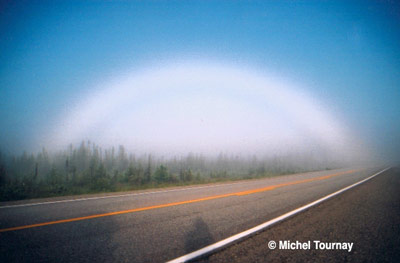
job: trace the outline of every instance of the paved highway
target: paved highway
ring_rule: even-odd
[[[400,262],[400,169],[392,169],[371,180],[304,212],[271,227],[254,235],[249,238],[234,244],[221,251],[197,260],[199,262],[320,262]],[[299,249],[293,250],[276,248],[272,250],[268,248],[268,243],[272,241],[278,242],[285,240],[304,242],[312,242],[311,249]],[[353,246],[351,251],[338,249],[318,249],[314,246],[313,241],[330,242],[351,242]]]
[[[0,204],[0,262],[161,262],[173,259],[253,227],[368,177],[380,169],[342,169],[290,175],[264,179],[213,185],[138,192],[123,194],[91,196],[78,199],[53,199]]]

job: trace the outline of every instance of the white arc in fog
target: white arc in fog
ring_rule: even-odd
[[[267,74],[244,68],[216,63],[196,62],[182,62],[128,73],[100,86],[89,96],[80,102],[75,109],[68,113],[66,118],[61,120],[52,136],[54,145],[63,146],[89,139],[102,146],[125,145],[130,151],[145,152],[154,152],[164,154],[184,154],[190,152],[210,154],[221,152],[256,154],[280,153],[324,150],[328,152],[343,155],[355,150],[357,146],[346,130],[331,116],[327,110],[312,97],[300,92],[296,86]]]

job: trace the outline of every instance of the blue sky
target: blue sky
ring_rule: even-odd
[[[351,128],[360,130],[362,138],[389,153],[392,158],[399,158],[400,140],[400,6],[390,1],[175,1],[73,1],[31,2],[19,1],[15,3],[1,2],[0,7],[0,111],[1,138],[0,147],[5,151],[35,150],[34,137],[52,127],[62,113],[74,106],[84,96],[92,91],[96,85],[128,69],[138,69],[166,61],[200,59],[209,59],[244,65],[262,70],[267,69],[298,83],[325,104]]]

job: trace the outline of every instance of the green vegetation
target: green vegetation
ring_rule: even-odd
[[[217,157],[213,158],[192,154],[182,157],[174,157],[170,158],[158,157],[147,154],[137,156],[126,152],[124,146],[119,146],[117,151],[113,148],[105,150],[90,142],[82,142],[79,148],[74,148],[71,144],[67,150],[50,155],[44,148],[39,154],[29,154],[25,153],[20,156],[11,156],[0,154],[0,200],[2,201],[54,196],[130,190],[147,188],[215,182],[220,181],[246,179],[313,170],[325,169],[325,162],[317,161],[311,156],[296,156],[272,157],[259,159],[255,156],[244,157],[221,154]]]

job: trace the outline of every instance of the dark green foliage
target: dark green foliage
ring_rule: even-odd
[[[193,175],[191,170],[189,169],[185,170],[180,170],[179,177],[180,180],[183,181],[187,181],[185,182],[189,181],[189,182],[193,180]]]
[[[116,154],[114,148],[103,150],[92,142],[82,142],[77,149],[70,145],[66,151],[50,154],[44,149],[36,155],[24,153],[20,156],[8,156],[0,153],[0,201],[52,196],[138,189],[161,186],[190,184],[242,179],[255,178],[293,172],[298,172],[323,169],[327,166],[307,156],[307,163],[293,162],[294,156],[279,157],[275,156],[261,160],[253,156],[243,157],[220,154],[216,158],[211,157],[207,158],[201,155],[189,154],[185,157],[173,157],[169,159],[159,158],[149,155],[134,156],[128,154],[123,146],[119,146]]]
[[[150,156],[149,154],[147,167],[144,173],[144,177],[146,182],[149,183],[151,180],[151,154]]]
[[[165,165],[160,165],[156,170],[154,175],[154,179],[157,181],[155,182],[164,183],[168,181],[169,181],[169,176],[167,167],[163,166]]]

